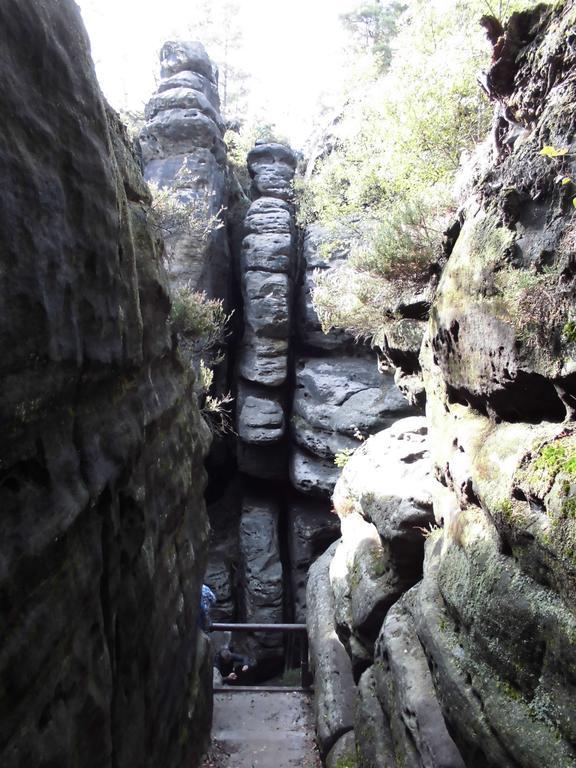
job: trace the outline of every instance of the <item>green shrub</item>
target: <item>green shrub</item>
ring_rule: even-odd
[[[492,106],[479,89],[476,78],[478,70],[489,64],[491,50],[478,20],[486,13],[507,14],[530,5],[530,1],[508,0],[491,9],[485,0],[446,0],[442,3],[431,3],[426,0],[406,0],[406,11],[394,17],[390,31],[380,24],[379,9],[367,3],[348,16],[356,28],[369,34],[383,35],[381,41],[392,55],[384,68],[375,53],[371,65],[358,56],[361,66],[354,70],[349,88],[342,96],[342,107],[330,130],[330,145],[307,172],[307,181],[297,186],[301,223],[317,222],[327,229],[340,223],[349,224],[361,230],[362,247],[353,250],[349,267],[338,268],[339,274],[320,274],[313,300],[325,327],[341,325],[360,335],[375,336],[393,313],[399,296],[426,284],[431,265],[441,252],[442,233],[457,209],[451,192],[463,152],[470,152],[487,134],[492,116]],[[397,34],[390,47],[388,34]]]
[[[165,239],[165,254],[168,261],[172,259],[174,246],[174,238],[183,236],[198,244],[206,242],[212,233],[224,226],[223,216],[224,212],[223,208],[214,214],[210,213],[209,201],[203,197],[193,197],[189,187],[188,172],[181,172],[175,180],[175,187],[160,187],[154,183],[149,184],[152,200],[150,215],[151,224],[161,237]]]
[[[567,343],[576,343],[576,322],[569,320],[564,324],[562,334]]]
[[[225,329],[228,318],[224,310],[223,301],[215,299],[208,299],[204,292],[194,292],[188,285],[177,290],[173,298],[170,319],[173,330],[191,340],[202,341],[204,348],[211,347],[224,341]]]
[[[231,316],[226,314],[221,300],[208,299],[205,293],[195,292],[186,286],[177,290],[173,300],[171,314],[172,329],[181,336],[183,351],[189,355],[191,364],[197,369],[197,391],[199,398],[201,412],[213,435],[223,435],[233,431],[231,407],[233,399],[230,393],[218,394],[210,393],[214,383],[214,369],[224,358],[222,351],[227,332],[227,325]],[[196,363],[192,362],[196,355]]]
[[[339,452],[335,454],[334,459],[334,463],[337,467],[341,469],[345,467],[354,452],[353,449],[346,448]]]

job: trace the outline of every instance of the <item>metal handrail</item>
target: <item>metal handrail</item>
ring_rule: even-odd
[[[246,623],[212,623],[209,628],[213,631],[246,631],[291,632],[289,631],[307,633],[307,628],[306,624],[298,624],[294,623],[286,624],[268,624]]]
[[[303,635],[303,640],[300,649],[301,683],[302,690],[309,690],[312,684],[313,678],[310,672],[308,657],[308,637],[306,624],[298,624],[294,623],[286,624],[266,624],[244,623],[212,623],[209,628],[210,632],[221,631],[268,632],[294,632]],[[281,691],[281,686],[277,688]]]

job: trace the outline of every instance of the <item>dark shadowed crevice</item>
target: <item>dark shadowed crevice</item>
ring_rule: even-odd
[[[565,421],[566,409],[552,381],[539,374],[520,371],[510,382],[506,382],[502,388],[485,395],[472,392],[463,387],[459,388],[446,384],[448,403],[456,403],[468,406],[480,413],[492,417],[495,421],[514,423],[523,422],[535,424],[545,421],[559,423]]]

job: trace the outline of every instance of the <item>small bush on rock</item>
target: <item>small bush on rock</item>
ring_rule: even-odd
[[[489,64],[490,48],[478,19],[488,11],[504,16],[531,3],[511,0],[493,9],[485,0],[431,2],[408,0],[395,8],[391,24],[380,24],[377,5],[368,13],[363,5],[349,16],[353,29],[378,34],[378,44],[388,53],[380,60],[375,49],[370,60],[359,56],[348,91],[342,95],[342,109],[333,120],[324,150],[316,153],[313,167],[307,170],[307,181],[298,188],[301,213],[306,222],[318,222],[326,229],[338,222],[358,228],[362,247],[353,250],[349,266],[335,268],[339,275],[319,275],[314,300],[325,327],[340,326],[364,336],[377,336],[394,317],[397,300],[409,292],[419,291],[430,275],[430,267],[442,254],[442,234],[454,216],[459,203],[452,198],[452,189],[461,160],[488,132],[493,108],[477,87],[477,71]]]
[[[204,292],[195,292],[188,286],[178,289],[173,299],[170,318],[173,331],[186,337],[190,340],[199,342],[204,351],[224,341],[226,324],[229,318],[225,313],[222,300],[208,299]]]

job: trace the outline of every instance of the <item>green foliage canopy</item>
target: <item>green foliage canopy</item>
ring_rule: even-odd
[[[441,252],[442,233],[455,211],[452,189],[463,154],[470,153],[488,132],[493,109],[475,81],[478,71],[489,64],[491,49],[478,22],[482,15],[492,12],[508,13],[526,7],[531,2],[501,2],[495,10],[484,0],[408,0],[403,4],[365,3],[343,20],[357,37],[385,42],[392,54],[385,72],[374,48],[369,62],[356,71],[347,93],[343,95],[343,106],[332,127],[332,150],[319,154],[313,169],[307,172],[308,181],[300,191],[302,222],[316,221],[329,229],[347,221],[360,235],[347,266],[318,275],[315,303],[326,327],[340,324],[361,335],[376,335],[393,314],[399,292],[410,290],[417,293]],[[382,14],[393,21],[388,26],[380,21]]]

